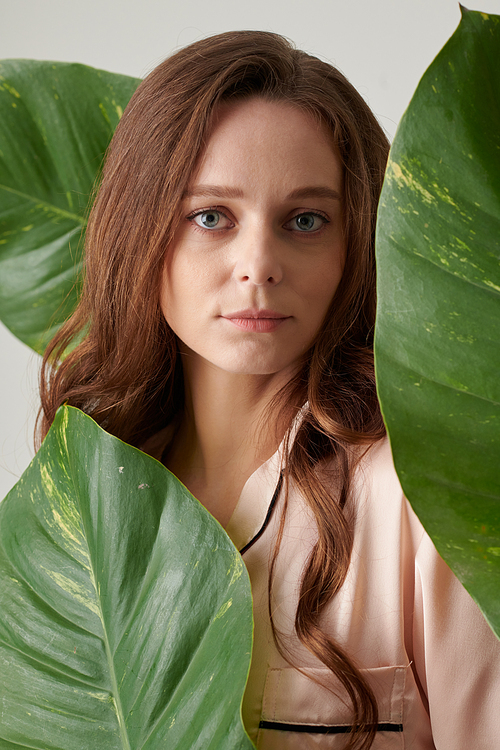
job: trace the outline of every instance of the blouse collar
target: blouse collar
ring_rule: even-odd
[[[277,451],[250,476],[244,486],[232,515],[225,529],[237,549],[244,550],[266,525],[270,515],[271,506],[277,499],[281,485],[281,480],[286,440],[286,435]],[[289,431],[289,445],[291,446],[304,414],[308,408],[307,401],[297,414],[293,421]]]

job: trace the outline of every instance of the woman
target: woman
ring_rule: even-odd
[[[162,63],[137,89],[113,138],[87,232],[85,286],[78,310],[48,348],[42,377],[43,437],[62,402],[84,409],[108,431],[163,461],[220,522],[243,554],[252,581],[255,621],[254,655],[243,707],[244,724],[258,748],[491,748],[500,728],[492,702],[498,683],[499,646],[476,607],[441,559],[402,495],[391,461],[375,390],[372,347],[375,305],[373,240],[376,210],[388,148],[384,134],[361,97],[335,68],[294,49],[280,36],[262,32],[233,32],[199,41]],[[85,331],[81,341],[56,369],[50,366]]]

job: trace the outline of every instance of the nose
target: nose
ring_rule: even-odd
[[[279,254],[279,241],[271,230],[266,230],[259,226],[240,233],[238,240],[237,257],[234,269],[234,274],[239,282],[261,286],[267,285],[274,286],[280,283],[283,277],[283,269]]]

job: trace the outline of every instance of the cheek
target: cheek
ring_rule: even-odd
[[[184,316],[183,303],[189,304],[189,286],[184,278],[184,272],[178,263],[171,262],[165,264],[162,274],[162,280],[160,296],[160,303],[161,309],[166,320],[170,327],[176,332],[177,326]]]
[[[199,320],[199,314],[212,304],[218,288],[217,272],[217,264],[208,264],[205,258],[194,252],[188,252],[183,248],[177,248],[165,264],[162,274],[162,280],[160,298],[160,304],[164,317],[172,329],[179,335],[177,328],[189,324],[195,325]]]
[[[309,295],[311,303],[321,318],[325,315],[334,297],[342,276],[344,263],[344,258],[343,253],[338,255],[332,264],[331,259],[327,259],[323,264],[318,264],[315,274],[309,278]]]
[[[178,241],[169,247],[168,256],[165,260],[162,275],[161,304],[165,315],[167,316],[187,298],[188,298],[200,275],[197,271],[194,261],[195,255],[187,250],[185,246],[185,241]]]
[[[172,302],[171,283],[170,274],[165,263],[162,271],[160,289],[160,307],[167,322],[170,324],[171,310]]]

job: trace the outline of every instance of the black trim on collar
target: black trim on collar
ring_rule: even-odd
[[[258,540],[265,530],[270,521],[272,514],[282,486],[283,480],[283,473],[281,470],[279,479],[274,493],[265,519],[261,528],[251,540],[240,550],[240,554],[242,555]]]
[[[352,727],[343,725],[317,725],[297,724],[273,721],[261,720],[259,724],[259,728],[266,729],[295,732],[299,733],[320,734],[346,734],[352,732]],[[403,725],[391,723],[379,723],[377,726],[377,732],[403,732]]]

